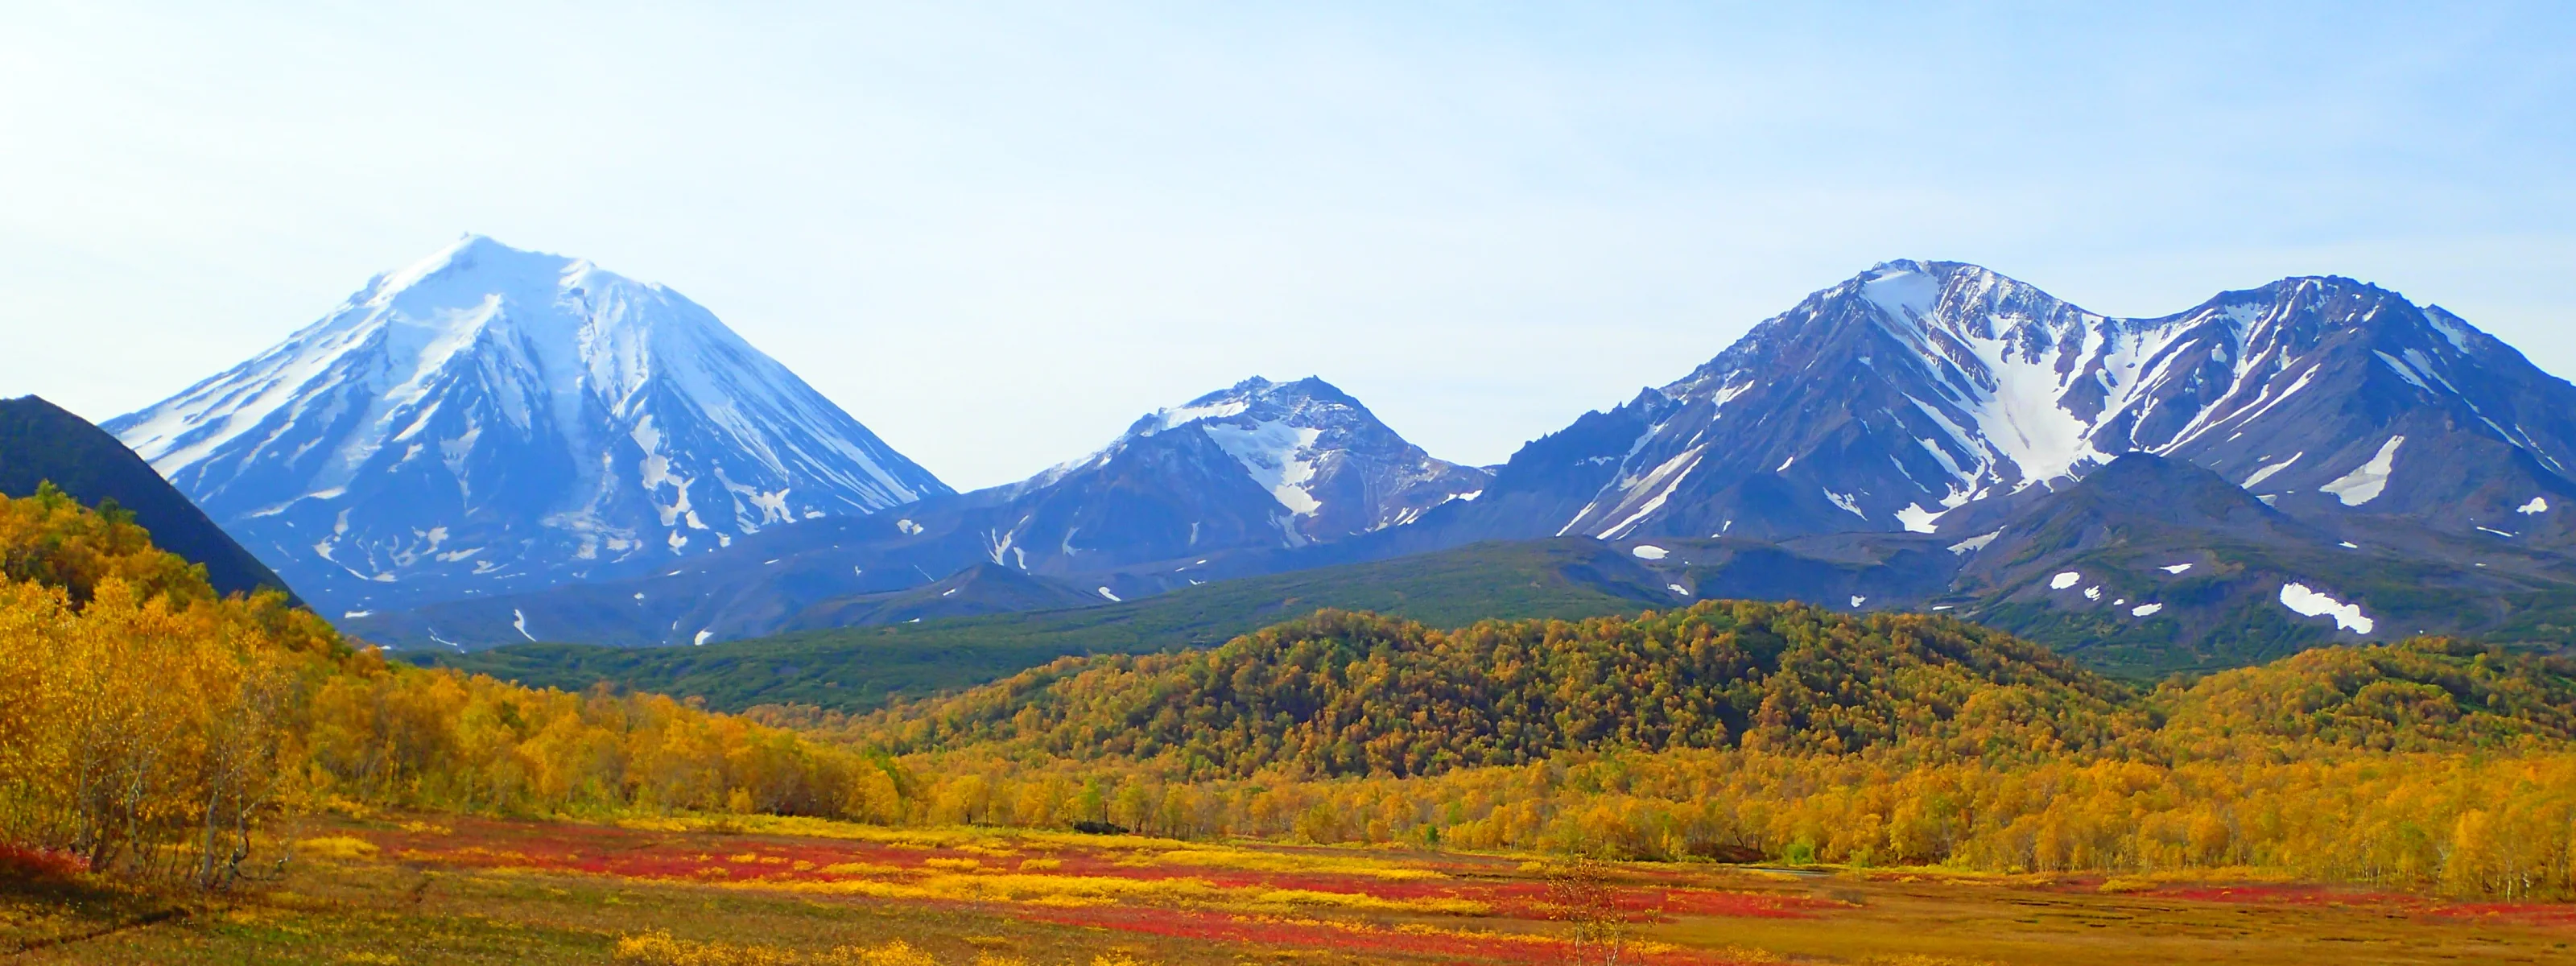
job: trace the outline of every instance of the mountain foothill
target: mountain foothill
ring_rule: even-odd
[[[2576,389],[2449,311],[2350,278],[2289,277],[2153,319],[2101,316],[1974,264],[1893,260],[1815,293],[1677,378],[1530,442],[1497,467],[1436,459],[1324,379],[1248,379],[1140,417],[1096,450],[1013,484],[957,493],[676,290],[471,234],[415,264],[382,274],[276,347],[151,406],[94,428],[33,399],[13,403],[0,480],[21,495],[45,477],[85,500],[114,497],[224,588],[287,587],[351,635],[427,661],[540,644],[624,648],[760,647],[777,640],[864,642],[945,628],[1122,627],[1100,639],[1135,652],[1195,646],[1303,608],[1381,603],[1393,613],[1457,615],[1543,584],[1559,617],[1679,608],[1715,599],[1798,600],[1831,611],[1936,613],[2023,637],[2095,670],[2140,677],[2250,665],[2321,645],[2444,635],[2505,645],[2565,646],[2576,624]]]

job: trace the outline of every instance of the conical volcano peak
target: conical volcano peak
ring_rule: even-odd
[[[395,270],[379,274],[366,288],[367,301],[374,302],[394,298],[417,288],[492,287],[496,285],[518,288],[555,287],[567,276],[594,270],[587,260],[516,248],[484,235],[468,233],[431,254]]]
[[[291,582],[328,608],[373,610],[640,570],[672,556],[715,548],[766,526],[819,515],[858,514],[948,490],[697,304],[664,287],[634,282],[574,257],[527,251],[470,233],[405,267],[376,276],[365,291],[264,354],[108,427]]]

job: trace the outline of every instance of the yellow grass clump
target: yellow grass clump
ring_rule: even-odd
[[[775,881],[724,883],[727,887],[896,900],[1008,902],[1060,907],[1079,907],[1117,903],[1230,908],[1258,911],[1317,909],[1405,914],[1473,916],[1491,912],[1485,903],[1441,897],[1395,899],[1351,893],[1257,887],[1221,887],[1195,877],[1156,879],[1022,873],[988,869],[971,872],[946,872],[903,879],[859,878],[825,881]]]
[[[826,874],[851,876],[872,875],[892,875],[910,871],[901,867],[875,863],[854,861],[830,864],[822,867],[821,871]]]
[[[803,966],[811,960],[793,952],[762,947],[700,942],[677,939],[666,932],[656,931],[641,935],[621,937],[611,951],[615,962],[635,966]]]
[[[805,953],[759,945],[742,945],[679,939],[662,930],[620,937],[612,951],[614,961],[625,966],[943,966],[942,960],[900,939],[867,946],[841,946],[824,953]],[[971,960],[971,966],[1029,966],[1026,960],[987,952]],[[1154,966],[1129,956],[1112,953],[1093,957],[1090,966]]]
[[[835,950],[833,955],[841,961],[861,966],[940,966],[936,959],[900,940],[871,948],[843,947]]]
[[[349,836],[329,836],[304,839],[297,843],[298,852],[308,856],[348,861],[361,860],[375,857],[380,851],[378,846],[364,840]]]

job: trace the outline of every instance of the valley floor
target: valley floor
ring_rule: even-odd
[[[294,862],[274,883],[218,902],[186,905],[94,887],[0,880],[0,953],[36,963],[564,963],[927,966],[1132,966],[1231,963],[1834,963],[1939,966],[2038,964],[2576,962],[2576,904],[2469,904],[2281,882],[2157,882],[2063,876],[1963,876],[1928,870],[1770,870],[1707,864],[1566,864],[1456,853],[1310,848],[966,829],[899,830],[791,819],[649,821],[613,826],[423,816],[307,823]]]

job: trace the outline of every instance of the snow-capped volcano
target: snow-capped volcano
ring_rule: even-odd
[[[2547,530],[2517,509],[2560,500],[2576,458],[2576,387],[2539,371],[2512,349],[2437,307],[2420,308],[2394,293],[2340,277],[2295,278],[2220,296],[2179,315],[2134,320],[2091,313],[1984,268],[1956,263],[1899,261],[1882,264],[1767,321],[1691,375],[1530,445],[1500,473],[1489,497],[1449,515],[1471,535],[1780,535],[1897,529],[1945,533],[2036,487],[2041,494],[2131,451],[2178,457],[2226,475],[2289,512],[2405,513],[2465,529]]]
[[[1308,540],[1326,541],[1407,523],[1432,507],[1456,498],[1473,498],[1488,476],[1484,471],[1437,460],[1387,427],[1358,401],[1314,376],[1283,384],[1254,376],[1225,389],[1141,417],[1110,445],[1084,459],[1061,465],[1011,488],[1020,494],[1062,484],[1068,477],[1108,465],[1146,440],[1174,433],[1197,434],[1233,460],[1247,480],[1276,499],[1280,531],[1289,546]]]
[[[323,318],[273,349],[158,404],[106,424],[235,536],[329,613],[378,610],[634,572],[782,523],[834,514],[859,514],[950,490],[693,302],[660,285],[633,281],[577,259],[517,249],[471,234],[425,259],[377,278]]]

